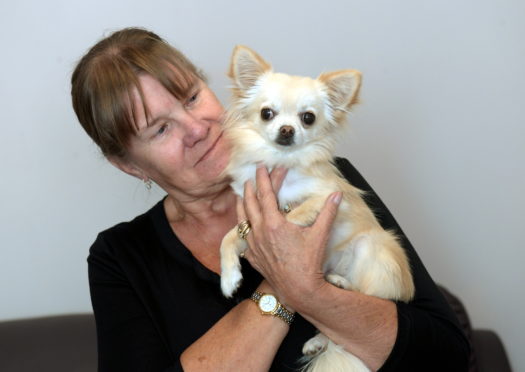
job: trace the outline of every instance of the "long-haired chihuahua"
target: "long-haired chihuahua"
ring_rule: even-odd
[[[339,287],[386,299],[408,301],[414,296],[414,287],[409,263],[404,251],[393,234],[383,229],[362,198],[362,192],[347,182],[333,164],[335,144],[350,108],[356,102],[361,83],[361,73],[355,70],[343,70],[321,74],[317,79],[273,72],[271,65],[248,47],[238,46],[233,51],[229,74],[233,84],[233,100],[225,126],[225,133],[232,146],[232,156],[226,171],[232,178],[232,186],[236,193],[242,196],[244,183],[248,180],[255,180],[256,165],[261,163],[270,169],[283,166],[289,170],[278,194],[278,201],[281,208],[293,207],[286,215],[287,220],[306,227],[313,223],[329,195],[340,190],[343,195],[326,249],[326,257],[323,268],[327,281]],[[303,350],[309,361],[305,367],[308,371],[369,371],[363,362],[320,333],[305,343]],[[224,237],[221,247],[221,287],[225,296],[231,296],[239,286],[242,279],[239,256],[247,247],[247,242],[238,236],[237,229],[233,229]]]

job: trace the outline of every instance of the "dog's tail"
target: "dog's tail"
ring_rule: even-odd
[[[308,363],[302,368],[302,372],[368,372],[370,371],[360,359],[348,352],[344,350],[345,349],[329,340],[325,350],[321,352],[312,358],[302,360]]]

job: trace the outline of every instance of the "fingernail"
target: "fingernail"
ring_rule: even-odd
[[[341,193],[340,191],[333,194],[332,193],[331,201],[335,204],[339,205],[342,199],[342,191]]]
[[[256,167],[258,170],[262,170],[266,172],[267,173],[268,173],[268,169],[263,163],[259,162],[260,163],[257,163]]]

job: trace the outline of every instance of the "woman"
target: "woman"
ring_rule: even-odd
[[[315,334],[316,328],[363,360],[370,369],[411,371],[448,370],[466,370],[469,348],[455,318],[411,246],[388,211],[355,169],[345,160],[337,159],[337,165],[352,184],[369,192],[367,200],[386,229],[396,229],[412,263],[417,296],[411,304],[396,303],[337,288],[325,282],[321,270],[323,250],[340,198],[338,193],[331,195],[314,225],[306,229],[288,223],[276,208],[275,193],[285,176],[286,170],[277,169],[270,175],[264,167],[257,170],[257,190],[250,184],[246,185],[244,201],[238,201],[221,173],[228,161],[229,149],[221,130],[222,107],[206,84],[203,74],[180,53],[151,32],[139,29],[123,29],[98,42],[79,62],[72,76],[73,106],[81,124],[113,165],[148,184],[154,180],[168,195],[149,211],[130,222],[120,224],[101,233],[91,248],[88,260],[91,295],[97,325],[100,371],[281,371],[297,369],[303,343]],[[250,247],[243,262],[244,283],[233,299],[225,299],[220,292],[219,246],[225,233],[244,219],[252,222],[252,230],[245,235]],[[273,295],[295,319],[290,325],[290,318],[263,315],[250,296],[256,291]]]

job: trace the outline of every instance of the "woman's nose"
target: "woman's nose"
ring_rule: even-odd
[[[209,126],[206,121],[196,119],[188,115],[185,119],[183,124],[184,130],[184,140],[183,138],[184,145],[191,148],[200,141],[206,138],[209,130]]]

